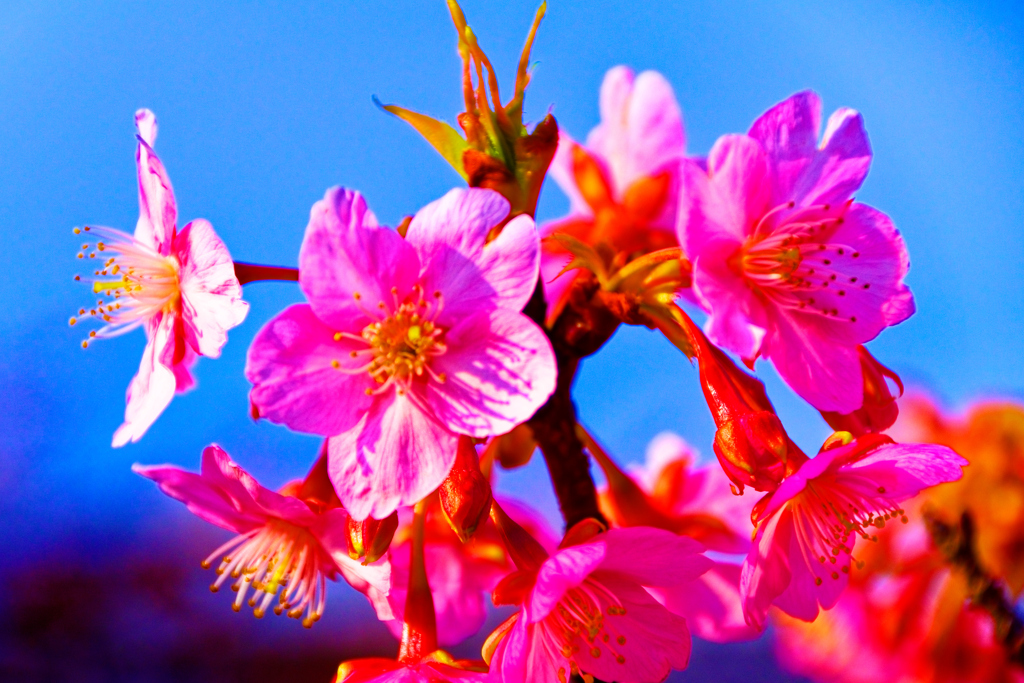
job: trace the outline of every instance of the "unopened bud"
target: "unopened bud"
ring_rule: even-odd
[[[383,556],[389,548],[399,523],[397,510],[383,520],[379,520],[369,517],[361,521],[357,521],[350,517],[347,522],[348,542],[348,554],[353,559],[363,559],[364,564],[375,562]]]
[[[489,514],[491,503],[491,493],[490,484],[481,472],[477,453],[471,439],[465,436],[459,436],[458,449],[454,465],[438,490],[441,507],[449,524],[458,537],[464,542],[472,535]]]
[[[790,441],[777,415],[769,411],[759,411],[741,414],[721,424],[715,436],[714,450],[723,469],[741,493],[746,485],[760,491],[774,490],[786,475],[789,463],[798,452],[801,463],[805,457]]]

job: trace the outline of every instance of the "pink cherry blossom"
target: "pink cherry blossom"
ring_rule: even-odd
[[[874,540],[873,529],[883,527],[887,521],[908,519],[899,504],[928,487],[959,479],[967,462],[947,447],[931,444],[895,444],[886,436],[870,435],[822,452],[806,462],[768,497],[764,509],[760,511],[754,543],[743,565],[741,584],[746,620],[761,629],[772,603],[789,615],[807,621],[815,620],[820,610],[834,607],[847,583],[851,569],[855,567],[854,546],[858,538]]]
[[[395,231],[378,226],[360,194],[335,187],[314,206],[300,254],[300,284],[310,303],[289,307],[263,328],[250,349],[246,373],[252,383],[251,402],[261,416],[301,431],[330,436],[330,474],[342,503],[356,519],[385,517],[399,506],[419,501],[439,485],[454,462],[458,434],[480,437],[503,434],[530,417],[555,389],[554,353],[542,329],[520,313],[535,287],[539,264],[538,238],[529,216],[517,216],[490,242],[487,235],[507,217],[510,204],[496,192],[481,189],[455,190],[417,212],[403,238]]]
[[[829,118],[821,144],[817,143],[821,112],[820,99],[813,93],[803,91],[771,109],[756,121],[747,135],[726,135],[716,142],[704,167],[693,161],[683,162],[683,187],[678,226],[680,242],[692,262],[694,294],[710,316],[706,328],[711,340],[749,360],[763,354],[797,393],[820,410],[847,414],[861,407],[863,400],[862,370],[857,347],[877,336],[885,327],[899,323],[915,312],[912,294],[903,282],[910,264],[902,238],[887,215],[851,199],[869,171],[871,152],[861,116],[851,109],[841,108]]]
[[[90,226],[83,230],[99,239],[89,257],[97,261],[92,291],[105,297],[93,307],[79,310],[79,315],[91,314],[107,324],[89,336],[100,338],[116,336],[142,326],[148,338],[138,373],[129,385],[124,423],[114,434],[112,446],[117,447],[139,440],[170,402],[175,392],[185,392],[195,384],[189,369],[199,355],[217,358],[227,339],[227,331],[243,322],[249,307],[243,299],[230,254],[207,220],[195,219],[178,232],[176,202],[170,181],[153,148],[157,133],[156,117],[150,110],[140,109],[135,116],[138,144],[136,156],[139,190],[140,214],[134,236],[109,228]],[[83,258],[90,247],[87,243],[78,257]]]
[[[236,463],[219,446],[211,445],[203,451],[201,473],[195,474],[174,466],[133,466],[133,471],[156,482],[164,493],[186,504],[189,510],[206,521],[239,534],[210,554],[203,564],[207,568],[220,558],[218,577],[211,587],[216,593],[231,577],[236,596],[232,607],[238,612],[251,588],[255,591],[249,603],[260,617],[273,605],[275,613],[300,618],[304,612],[303,624],[308,627],[321,617],[325,607],[327,579],[336,579],[339,574],[352,586],[367,595],[381,619],[393,618],[387,599],[391,567],[385,559],[365,565],[349,557],[346,527],[347,513],[341,508],[320,509],[301,499],[266,489]]]
[[[535,570],[515,572],[503,581],[503,585],[524,591],[521,609],[494,650],[490,661],[491,671],[505,683],[557,683],[568,680],[570,674],[583,673],[602,680],[633,683],[663,680],[671,670],[687,667],[691,644],[686,620],[668,611],[652,597],[647,588],[689,585],[713,564],[701,554],[702,547],[692,539],[659,529],[636,527],[606,531],[586,542],[558,550]]]
[[[566,232],[591,244],[605,240],[619,251],[648,251],[676,244],[675,229],[679,180],[678,164],[684,155],[686,141],[681,112],[671,86],[661,74],[648,70],[636,76],[627,66],[616,66],[606,73],[599,95],[601,123],[590,132],[583,147],[561,130],[559,144],[548,172],[570,199],[570,215],[542,227],[542,234],[547,235],[557,231]],[[553,245],[545,243],[541,266],[549,305],[555,307],[576,275],[569,273],[555,279],[569,259]],[[594,178],[589,171],[597,172],[601,179]]]

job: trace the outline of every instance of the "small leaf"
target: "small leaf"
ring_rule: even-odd
[[[469,147],[468,143],[453,127],[446,123],[428,116],[411,111],[395,105],[384,105],[374,96],[374,103],[382,109],[407,122],[428,141],[455,170],[464,179],[468,178],[463,163],[463,154]]]
[[[608,275],[604,261],[601,257],[591,246],[568,234],[556,232],[544,239],[555,242],[571,254],[573,258],[562,270],[556,278],[573,269],[584,268],[592,272],[597,277],[599,282],[603,283],[607,281]]]

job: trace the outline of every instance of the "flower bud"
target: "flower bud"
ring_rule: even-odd
[[[700,329],[685,314],[682,321],[697,357],[702,388],[718,430],[715,437],[714,449],[721,465],[734,485],[734,492],[741,495],[746,485],[763,492],[774,490],[785,476],[797,469],[808,458],[790,439],[769,401],[762,382],[742,370],[720,349],[711,343]]]
[[[365,565],[376,561],[382,557],[388,550],[399,524],[397,510],[383,520],[377,520],[371,517],[358,521],[350,517],[347,521],[348,543],[348,554],[353,559],[362,559]]]
[[[834,430],[849,432],[855,436],[883,431],[894,424],[899,412],[896,400],[899,396],[893,396],[886,379],[892,380],[898,387],[900,397],[905,389],[898,375],[875,359],[863,345],[858,347],[863,375],[863,402],[862,407],[849,414],[821,411],[822,416]]]
[[[742,494],[745,485],[760,491],[768,491],[777,488],[786,474],[790,442],[777,416],[768,410],[742,414],[721,424],[715,435],[714,450],[723,469]]]
[[[440,503],[446,518],[454,532],[464,542],[475,532],[477,528],[488,516],[491,504],[491,493],[490,484],[481,472],[476,450],[470,437],[460,436],[458,442],[458,449],[454,465],[446,478],[438,489]]]

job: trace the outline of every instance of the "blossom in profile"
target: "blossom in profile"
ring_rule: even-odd
[[[104,327],[90,332],[90,338],[113,337],[142,326],[148,338],[139,369],[128,388],[125,421],[113,436],[114,448],[139,440],[170,402],[176,392],[184,392],[195,384],[189,369],[199,355],[217,358],[227,340],[227,331],[243,322],[249,307],[241,298],[241,290],[229,252],[208,221],[196,219],[178,231],[176,199],[165,169],[153,149],[157,133],[156,116],[149,110],[141,109],[135,113],[138,144],[136,155],[140,206],[139,218],[134,235],[103,227],[89,226],[74,232],[96,237],[96,244],[84,244],[77,257],[97,263],[92,280],[93,292],[102,296],[93,307],[81,308],[70,321],[72,325],[85,316],[103,321]]]
[[[520,611],[503,624],[485,644],[485,658],[489,658],[490,670],[505,683],[562,683],[575,674],[602,680],[635,683],[663,680],[671,670],[687,667],[692,642],[686,621],[659,604],[646,589],[689,585],[713,564],[702,554],[703,546],[689,538],[660,529],[633,527],[612,530],[573,540],[574,530],[570,530],[560,549],[537,565],[516,562],[520,569],[506,577],[494,591],[495,603],[520,604]]]
[[[773,107],[758,119],[746,135],[725,135],[715,143],[705,165],[684,160],[678,227],[680,243],[692,263],[694,295],[710,316],[706,328],[710,339],[751,363],[760,355],[770,360],[788,385],[818,410],[848,415],[864,403],[864,379],[858,347],[914,313],[913,296],[903,281],[910,264],[903,241],[888,215],[851,199],[867,175],[872,155],[861,116],[851,109],[839,109],[829,118],[822,141],[818,143],[822,103],[813,92],[802,92]]]
[[[325,612],[326,582],[340,576],[368,597],[382,619],[392,618],[387,599],[390,567],[386,559],[363,565],[348,554],[345,510],[324,500],[330,494],[325,462],[319,462],[305,482],[288,485],[279,493],[264,488],[215,444],[203,451],[201,472],[197,474],[172,466],[133,466],[135,472],[156,482],[164,493],[182,502],[201,519],[238,534],[213,552],[203,563],[204,568],[216,566],[217,577],[210,589],[216,592],[229,582],[236,595],[232,607],[238,612],[252,589],[248,602],[260,618],[271,608],[277,614],[284,613],[310,627]],[[309,495],[309,489],[327,491],[327,495]]]
[[[755,506],[756,528],[753,545],[743,565],[740,588],[744,598],[744,611],[748,623],[763,628],[769,607],[773,604],[792,617],[812,622],[821,610],[834,607],[858,562],[853,553],[857,539],[877,540],[877,530],[889,523],[906,522],[908,518],[900,504],[926,488],[959,479],[967,462],[947,447],[931,444],[896,444],[886,436],[870,434],[855,440],[847,433],[836,433],[828,440],[820,453],[805,463]]]
[[[330,436],[330,475],[345,508],[357,519],[386,517],[398,507],[423,499],[443,481],[456,457],[458,435],[484,437],[503,434],[530,417],[555,389],[554,353],[543,331],[520,312],[536,287],[540,248],[532,219],[521,214],[492,235],[509,213],[509,203],[496,192],[481,189],[455,190],[417,212],[404,234],[379,226],[360,194],[336,187],[314,205],[300,255],[300,284],[309,302],[286,309],[262,329],[250,347],[246,373],[253,386],[250,399],[258,415],[296,430]]]
[[[646,71],[636,76],[627,66],[617,66],[607,72],[599,92],[601,123],[592,130],[582,146],[561,130],[557,150],[548,172],[570,199],[569,216],[543,226],[542,234],[567,234],[589,245],[603,245],[615,252],[630,256],[676,245],[675,227],[679,187],[679,162],[684,156],[686,142],[681,111],[670,84],[658,72]],[[557,242],[545,240],[542,262],[542,272],[549,304],[556,313],[574,276],[573,272],[558,276],[571,257]]]

